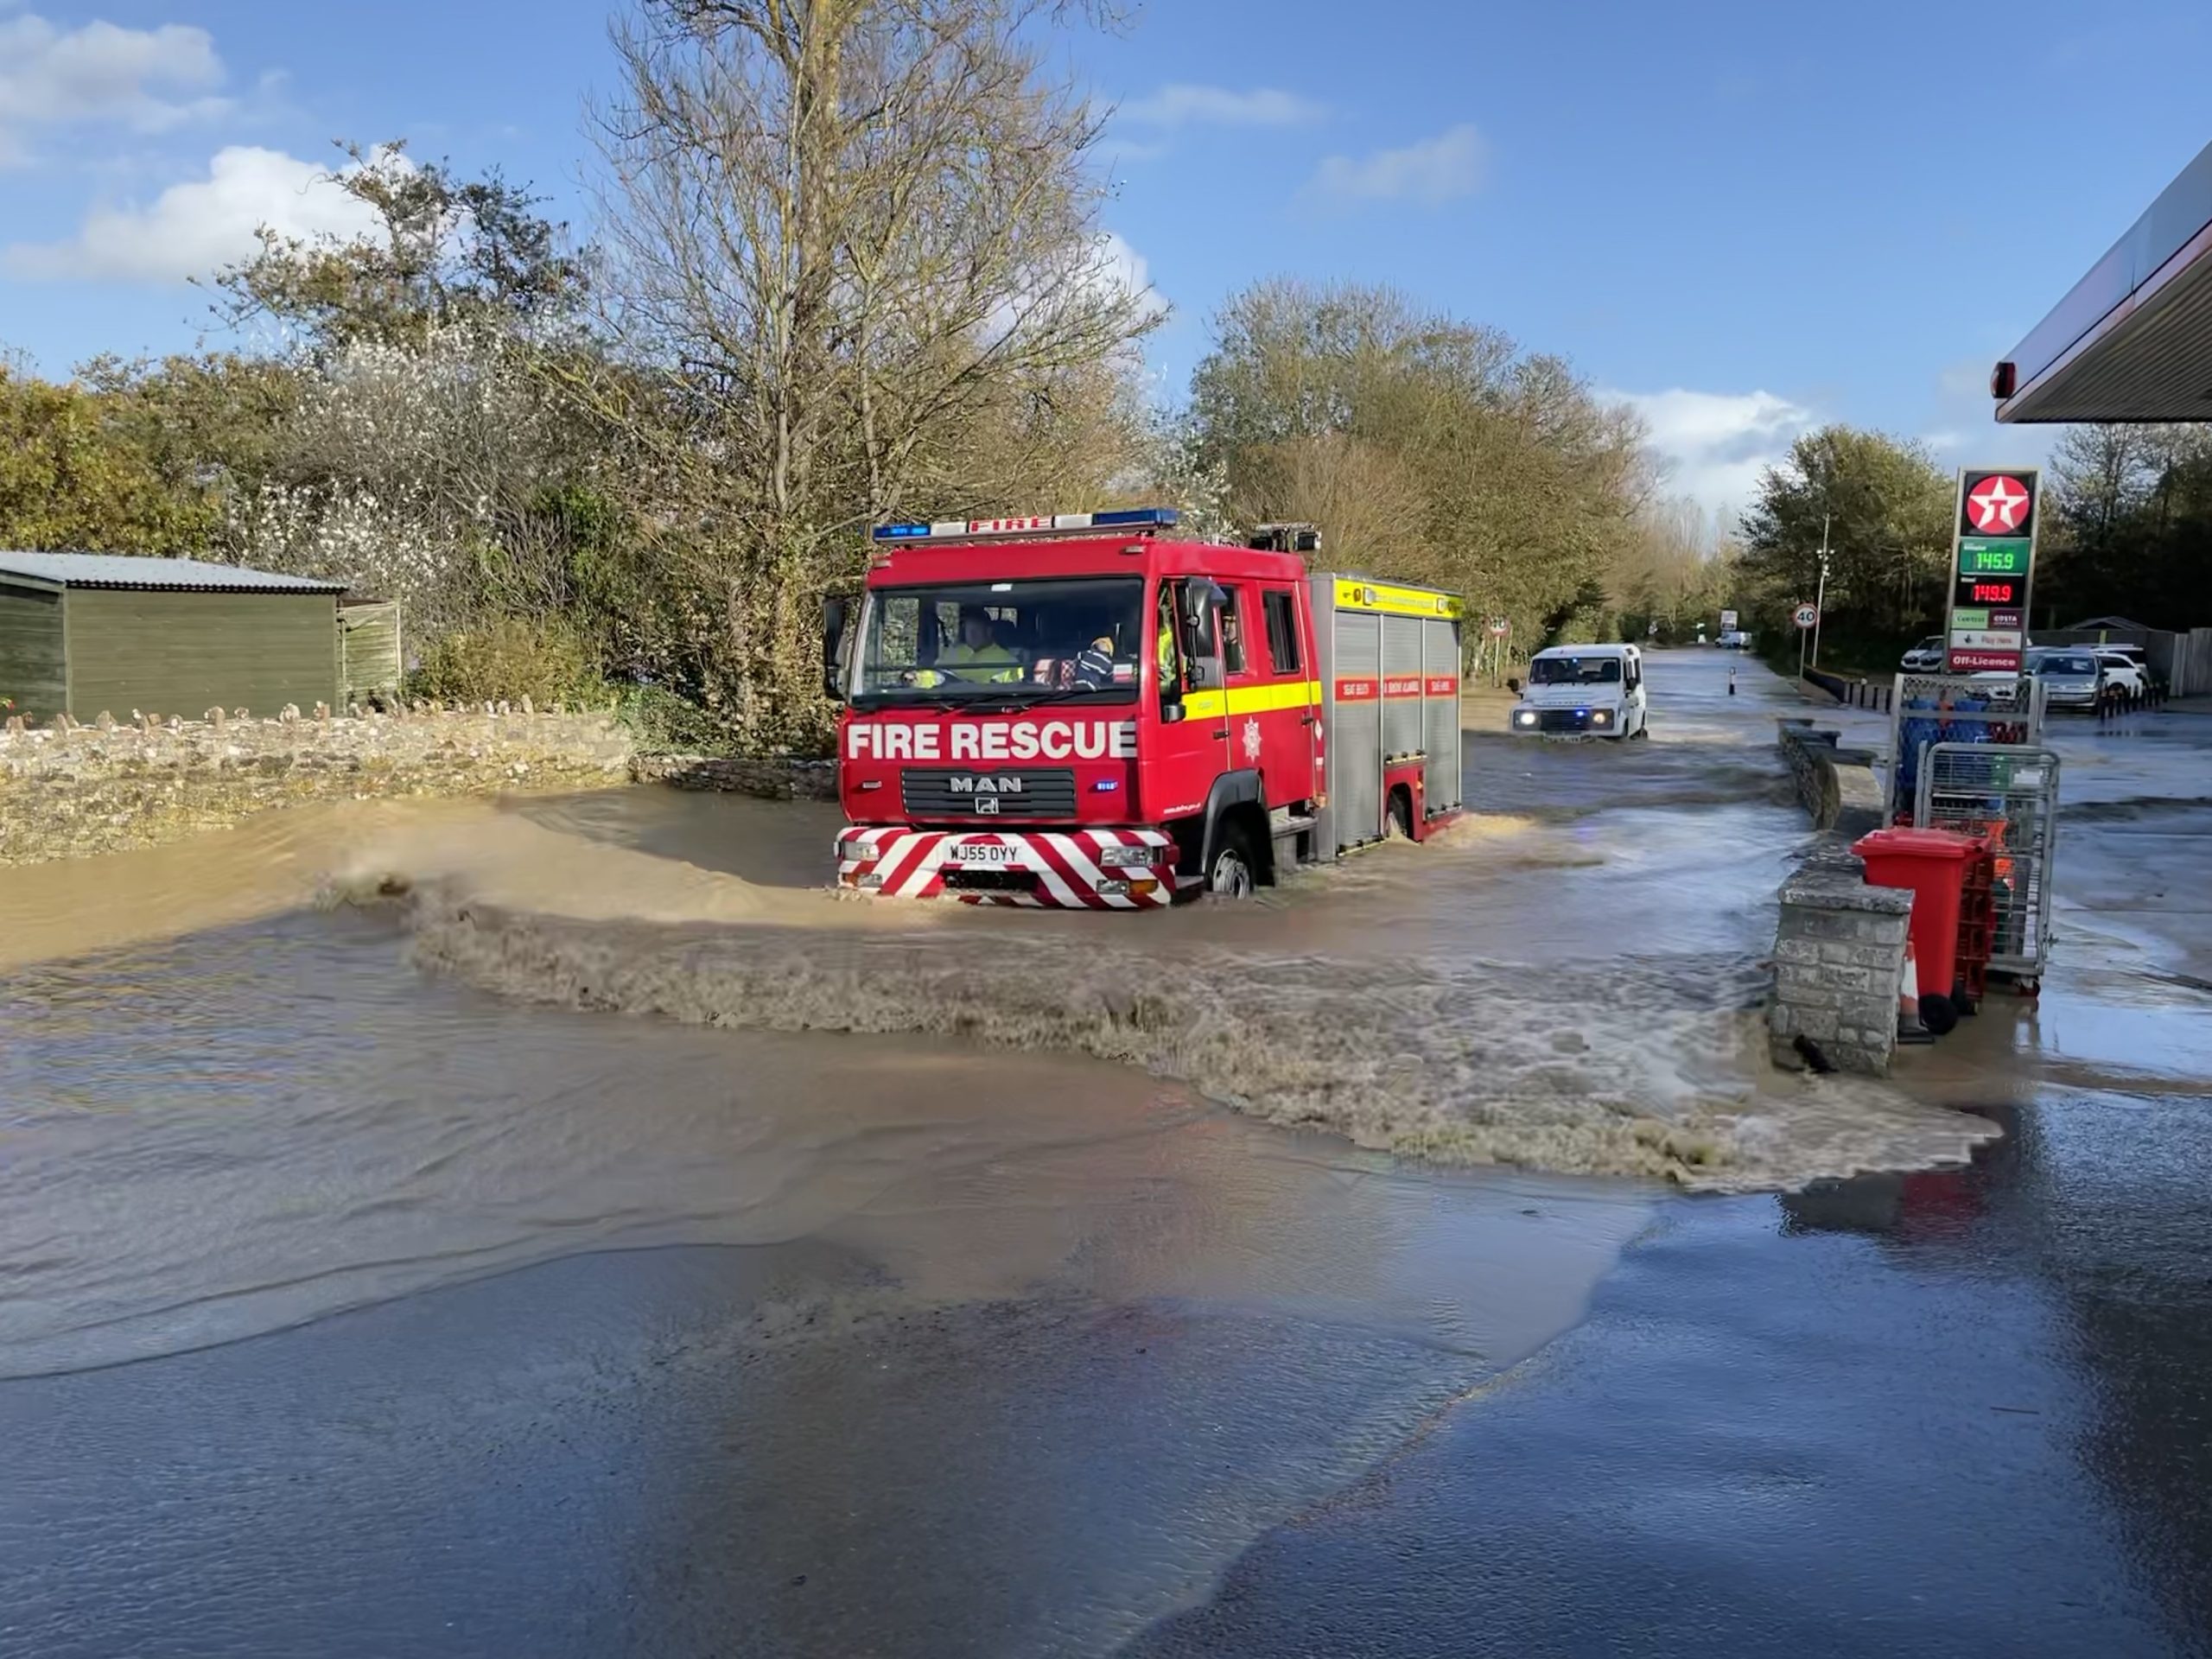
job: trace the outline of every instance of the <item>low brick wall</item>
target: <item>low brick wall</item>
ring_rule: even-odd
[[[838,798],[836,763],[834,760],[761,757],[640,756],[632,763],[631,775],[639,781],[658,783],[677,788],[741,793],[766,798],[833,801]]]
[[[1834,839],[1827,839],[1779,888],[1780,918],[1775,950],[1777,989],[1769,1013],[1770,1035],[1777,1064],[1805,1065],[1796,1039],[1805,1038],[1838,1070],[1872,1075],[1886,1075],[1893,1054],[1911,897],[1906,891],[1865,885],[1859,862]]]
[[[47,727],[0,731],[0,864],[19,864],[157,844],[235,823],[264,810],[315,800],[481,794],[608,786],[628,779],[633,746],[629,732],[610,715],[531,710],[527,704],[461,712],[423,709],[405,714],[256,719],[231,715],[187,723]]]
[[[1885,796],[1870,751],[1840,747],[1838,731],[1816,727],[1803,717],[1786,717],[1778,721],[1778,742],[1801,801],[1817,829],[1833,831],[1848,842],[1882,825]]]

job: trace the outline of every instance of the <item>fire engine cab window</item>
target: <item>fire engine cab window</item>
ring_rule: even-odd
[[[1243,672],[1247,665],[1243,633],[1241,588],[1230,587],[1224,589],[1224,602],[1218,611],[1218,628],[1225,672],[1232,675]]]
[[[1529,681],[1537,684],[1599,684],[1618,683],[1622,678],[1621,659],[1612,657],[1585,658],[1571,657],[1560,658],[1539,657],[1529,664]]]
[[[1287,592],[1269,591],[1263,597],[1269,653],[1274,671],[1278,675],[1298,674],[1301,667],[1293,594]]]
[[[1144,639],[1139,623],[1143,584],[1131,577],[1000,582],[877,590],[869,598],[855,696],[866,701],[944,701],[1050,692],[1058,700],[1122,701],[1134,696]]]

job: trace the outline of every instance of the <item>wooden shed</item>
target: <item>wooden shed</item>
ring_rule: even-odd
[[[307,710],[318,702],[338,705],[342,659],[337,608],[343,585],[192,560],[78,554],[0,552],[0,696],[12,698],[18,712],[45,721],[62,713],[87,723],[105,710],[126,719],[133,710],[196,720],[214,705],[272,715],[289,702]]]

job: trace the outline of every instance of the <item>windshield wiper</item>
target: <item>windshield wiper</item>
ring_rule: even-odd
[[[968,705],[996,713],[1020,712],[1039,705],[1068,701],[1077,697],[1093,696],[1116,689],[1109,686],[1076,686],[1072,687],[1043,688],[1023,694],[1012,694],[1001,697],[985,696],[976,699]]]

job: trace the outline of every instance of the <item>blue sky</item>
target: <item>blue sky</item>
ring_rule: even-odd
[[[1382,282],[1570,359],[1599,388],[1639,401],[1683,491],[1724,505],[1805,425],[1835,418],[1929,438],[1947,461],[2033,459],[2044,435],[1993,428],[1983,384],[1989,364],[2039,318],[2209,137],[2212,10],[2198,0],[1921,0],[1820,7],[1734,0],[1480,4],[1429,0],[1151,0],[1118,37],[1061,29],[1049,36],[1060,65],[1121,109],[1109,136],[1115,192],[1103,219],[1174,313],[1153,352],[1163,380],[1179,385],[1205,346],[1209,315],[1238,285],[1271,273]],[[409,137],[417,150],[533,180],[584,225],[582,95],[609,82],[604,0],[387,0],[374,9],[232,0],[0,0],[0,341],[52,372],[98,351],[188,346],[205,327],[206,303],[180,276],[235,248],[257,217],[311,229],[339,222],[309,181],[333,137]]]

